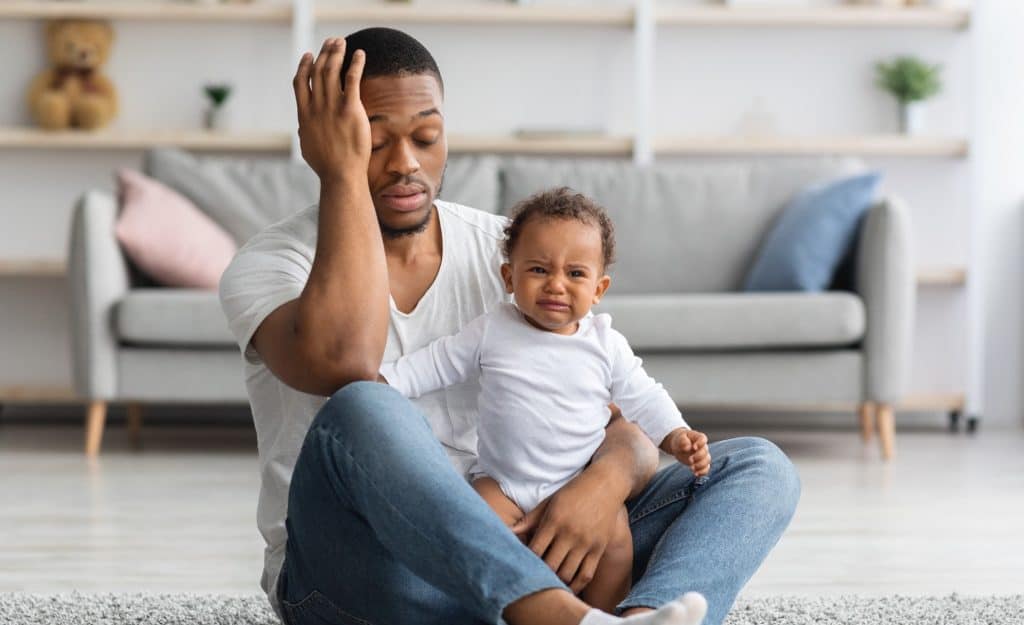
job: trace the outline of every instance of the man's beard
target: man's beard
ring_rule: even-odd
[[[396,239],[406,236],[418,234],[425,231],[430,222],[433,211],[433,203],[428,204],[428,209],[423,219],[417,224],[402,228],[396,228],[389,226],[378,220],[383,238]]]
[[[432,200],[423,219],[417,224],[403,228],[396,228],[389,226],[378,220],[383,238],[396,239],[421,233],[428,227],[433,211],[433,202]],[[435,199],[440,197],[441,192],[447,167],[447,162],[445,162],[440,182],[435,195]]]

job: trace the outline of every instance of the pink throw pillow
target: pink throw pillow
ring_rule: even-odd
[[[217,290],[220,278],[236,251],[238,246],[227,233],[186,198],[163,184],[136,171],[121,168],[117,173],[121,209],[115,228],[116,237],[128,257],[143,271],[158,282],[167,286]]]

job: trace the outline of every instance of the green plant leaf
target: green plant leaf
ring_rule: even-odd
[[[924,100],[938,93],[942,87],[940,75],[942,69],[940,65],[931,65],[915,57],[903,56],[888,62],[880,62],[876,64],[877,80],[877,85],[890,93],[902,103]]]
[[[230,95],[232,88],[230,84],[209,84],[204,86],[204,91],[209,99],[210,99],[214,107],[220,107],[227,99]]]

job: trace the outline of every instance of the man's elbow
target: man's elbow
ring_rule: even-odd
[[[362,363],[351,366],[345,370],[342,376],[346,384],[355,382],[366,381],[377,382],[379,374],[379,366],[368,366],[368,363]]]
[[[319,394],[329,396],[341,388],[354,382],[378,380],[381,357],[366,350],[351,347],[343,352],[331,351],[310,354],[307,362],[311,363],[311,367],[318,370],[320,382],[318,386]]]
[[[377,381],[380,367],[381,359],[359,354],[354,354],[344,358],[332,359],[335,364],[333,368],[334,373],[333,377],[340,382],[339,387],[350,383],[362,381]]]

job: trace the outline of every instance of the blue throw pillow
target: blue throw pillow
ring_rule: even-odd
[[[881,176],[877,171],[814,186],[799,193],[784,210],[763,243],[753,266],[747,275],[744,285],[745,291],[823,291],[828,287],[835,271],[855,237],[861,218],[870,206]]]

